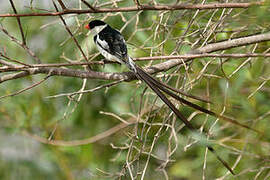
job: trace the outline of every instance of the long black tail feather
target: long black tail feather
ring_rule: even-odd
[[[169,95],[173,94],[176,96],[175,94],[165,88],[161,88],[156,84],[151,76],[145,72],[139,67],[137,65],[136,70],[137,70],[135,74],[136,74],[137,78],[145,82],[161,99],[175,114],[191,131],[195,131],[197,130],[182,114],[168,99],[160,90],[161,90],[167,93]],[[206,146],[216,157],[224,166],[225,167],[234,175],[234,173],[232,169],[230,167],[216,152],[212,146],[206,145]],[[170,92],[170,93],[168,93],[166,91]]]
[[[250,130],[254,131],[258,133],[262,133],[261,132],[244,124],[240,123],[237,121],[228,117],[223,116],[216,113],[212,111],[206,109],[198,105],[186,100],[175,94],[169,90],[167,89],[175,89],[167,85],[165,87],[164,84],[158,81],[150,75],[147,73],[141,68],[137,66],[137,72],[146,77],[149,81],[157,86],[159,90],[163,91],[164,92],[170,96],[184,104],[185,104],[195,109],[210,115],[224,120],[234,124]]]
[[[193,126],[181,113],[168,99],[159,89],[157,86],[150,81],[149,76],[144,76],[146,75],[142,74],[140,70],[136,74],[138,78],[143,81],[155,92],[168,107],[176,114],[178,118],[182,120],[182,121],[189,129],[194,130],[196,129]]]

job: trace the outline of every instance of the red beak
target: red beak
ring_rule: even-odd
[[[88,24],[84,26],[85,28],[90,30],[89,24]]]

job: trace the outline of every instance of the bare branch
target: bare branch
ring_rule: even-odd
[[[28,64],[15,60],[16,59],[12,59],[9,57],[0,52],[0,56],[1,56],[8,60],[9,61],[17,63],[23,65],[27,67],[31,67],[33,66]],[[13,67],[14,67],[14,66],[13,65]]]
[[[73,66],[92,65],[96,65],[113,64],[118,64],[117,62],[109,61],[94,61],[83,63],[74,62],[72,63],[63,63],[43,64],[29,64],[21,63],[21,62],[10,58],[0,53],[0,56],[2,56],[6,58],[10,61],[22,64],[22,66],[12,64],[12,66],[5,64],[9,62],[4,61],[0,61],[0,64],[6,65],[9,67],[0,67],[0,72],[6,72],[24,70],[28,70],[32,68],[47,67],[64,67]],[[158,61],[162,60],[181,59],[191,59],[208,57],[223,58],[239,58],[260,57],[270,57],[270,53],[263,54],[257,53],[237,54],[211,54],[205,53],[207,54],[192,54],[169,56],[159,56],[145,57],[135,58],[132,60],[137,61]]]
[[[224,41],[207,45],[201,48],[199,48],[191,52],[196,54],[199,53],[208,53],[227,49],[241,46],[246,45],[258,43],[270,40],[270,33],[264,33],[266,34],[253,35],[247,36],[249,37],[244,37],[231,40]]]
[[[139,0],[133,0],[137,7],[140,8],[141,8],[141,2],[140,4]]]
[[[81,0],[85,5],[93,11],[96,11],[96,8],[91,5],[86,1],[85,0]]]
[[[0,83],[5,81],[22,77],[26,76],[30,74],[47,74],[51,71],[51,75],[64,76],[84,78],[94,79],[113,80],[120,80],[124,79],[126,81],[130,81],[136,79],[133,73],[129,72],[119,73],[95,72],[93,71],[89,72],[78,70],[70,69],[56,68],[38,67],[29,69],[30,73],[26,72],[23,72],[15,74],[3,75],[0,79]],[[206,53],[225,49],[224,46],[228,49],[231,48],[250,44],[257,43],[270,40],[270,33],[266,33],[264,34],[251,36],[217,43],[210,44],[198,49],[192,50],[191,55],[198,53]],[[165,62],[154,65],[150,67],[146,68],[146,71],[151,74],[158,73],[156,72],[166,71],[178,65],[183,64],[183,60],[179,59],[172,59],[174,60],[169,60]],[[185,62],[191,61],[194,58],[186,58]],[[240,54],[243,58],[245,55]],[[226,57],[226,55],[223,56]],[[219,55],[222,56],[224,55]]]
[[[94,13],[98,13],[119,12],[124,12],[139,11],[143,10],[146,11],[150,10],[154,11],[167,10],[171,11],[176,10],[183,10],[190,9],[195,10],[199,9],[202,10],[213,9],[234,8],[246,8],[250,7],[254,5],[264,5],[264,1],[260,2],[248,3],[226,3],[206,4],[189,4],[169,5],[151,5],[141,4],[141,6],[124,7],[118,8],[95,8],[95,10],[90,9],[86,10],[76,10],[66,9],[65,11],[50,13],[38,13],[18,14],[0,14],[0,17],[17,17],[38,16],[56,16],[68,14],[79,14]]]
[[[120,80],[110,83],[99,86],[89,90],[85,90],[69,93],[65,93],[51,96],[45,97],[48,98],[55,98],[64,96],[68,96],[71,97],[75,95],[85,93],[94,92],[101,89],[110,87],[115,85],[118,84],[124,80]]]
[[[0,83],[10,80],[16,79],[28,76],[29,74],[30,73],[25,71],[23,72],[22,72],[11,74],[0,76]]]
[[[50,76],[50,75],[49,73],[46,77],[39,81],[35,83],[30,86],[25,88],[13,93],[1,96],[0,95],[0,99],[2,99],[8,97],[14,96],[22,93],[23,92],[24,92],[33,88],[39,85],[49,78]]]
[[[57,0],[63,10],[66,10],[67,9],[65,5],[62,0]]]
[[[81,53],[87,63],[88,60],[85,54],[82,49],[77,40],[73,35],[71,31],[68,27],[64,19],[60,14],[59,16],[60,18],[65,27],[65,28],[70,35],[73,40]],[[54,0],[53,3],[56,10],[57,12],[58,10],[58,9],[55,3],[54,4]],[[89,67],[88,65],[89,69],[91,69],[90,66]]]
[[[255,35],[247,37],[239,38],[222,42],[210,44],[205,46],[201,48],[196,49],[191,51],[190,54],[210,53],[213,52],[226,49],[242,46],[246,45],[253,44],[270,40],[270,33],[264,33],[266,34]],[[183,63],[182,60],[171,60],[163,63],[158,64],[148,68],[148,72],[150,73],[154,73],[168,70],[169,69],[174,67]],[[191,59],[186,59],[186,61],[189,61],[193,59]]]
[[[19,27],[22,39],[22,44],[25,45],[26,45],[26,41],[22,26],[21,24],[20,17],[16,17]],[[10,0],[11,5],[15,14],[17,14],[17,11],[14,4],[12,0]]]
[[[83,78],[94,79],[113,80],[120,80],[125,79],[123,80],[129,81],[136,78],[135,77],[134,74],[130,72],[118,73],[97,72],[95,71],[86,71],[70,69],[58,68],[49,68],[44,67],[40,68],[33,68],[27,72],[23,72],[12,74],[4,75],[0,77],[0,83],[4,82],[5,81],[19,78],[24,77],[29,75],[40,74],[48,74],[50,71],[52,76],[61,76],[74,77]]]
[[[21,47],[26,50],[27,53],[32,57],[34,57],[32,58],[36,61],[38,61],[36,62],[40,64],[41,62],[41,60],[37,57],[33,51],[31,51],[31,50],[27,45],[22,43],[16,38],[8,33],[8,32],[5,28],[0,26],[0,30],[5,34],[14,42]]]
[[[86,139],[78,140],[67,141],[61,140],[48,140],[45,138],[32,134],[28,133],[30,132],[23,131],[23,135],[27,136],[36,140],[42,143],[47,144],[59,146],[76,146],[90,144],[99,141],[116,133],[120,130],[126,128],[126,127],[135,123],[136,122],[132,121],[128,123],[130,124],[122,123],[118,124],[120,125],[115,126],[112,128],[97,135]]]

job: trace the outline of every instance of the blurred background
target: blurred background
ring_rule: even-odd
[[[53,76],[38,86],[15,96],[0,99],[0,179],[120,179],[130,179],[130,170],[138,180],[144,175],[144,179],[234,179],[217,160],[213,154],[207,153],[205,147],[193,140],[192,136],[162,103],[144,84],[136,81],[119,83],[115,86],[84,94],[80,99],[78,94],[72,99],[66,96],[52,97],[59,94],[79,91],[84,86],[83,79],[69,77]],[[204,114],[183,105],[179,104],[180,111],[196,125],[210,131],[210,139],[220,156],[233,166],[239,179],[270,179],[269,161],[270,113],[270,67],[269,58],[261,57],[247,58],[199,58],[183,66],[176,67],[166,72],[157,73],[156,77],[170,85],[197,96],[209,98],[214,104],[193,102],[218,113],[222,113],[236,119],[240,122],[263,132],[264,136]],[[255,6],[251,8],[166,11],[143,11],[85,14],[70,14],[63,16],[69,28],[91,61],[98,61],[103,59],[97,52],[92,40],[92,35],[82,27],[92,19],[101,19],[120,30],[127,41],[129,53],[132,57],[142,57],[186,54],[192,49],[228,39],[269,32],[270,18],[269,5]],[[20,18],[25,35],[27,45],[44,64],[53,63],[84,62],[82,55],[58,16],[32,16]],[[10,37],[0,30],[0,49],[7,57],[29,64],[36,64],[35,60],[21,47],[14,43]],[[52,1],[42,0],[12,0],[19,14],[56,12]],[[46,74],[39,74],[0,83],[0,96],[6,95],[27,87],[43,79]],[[130,122],[139,121],[91,143],[70,146],[50,145],[41,141],[48,138],[70,142],[89,138],[124,124],[121,120]],[[269,53],[269,41],[226,50],[216,53]],[[87,0],[88,3],[100,8],[112,8],[134,6],[134,1],[113,0],[115,1]],[[21,36],[16,18],[12,17],[0,18],[0,26],[7,30],[9,34],[20,40]],[[94,71],[111,72],[124,72],[128,69],[117,64],[93,65]],[[95,79],[87,79],[84,90],[90,89],[112,82]],[[63,1],[69,9],[86,9],[88,8],[81,0]],[[0,14],[13,13],[10,2],[5,0],[0,0]],[[148,1],[144,0],[140,3],[152,5],[156,3],[173,5],[179,1],[167,0]],[[198,4],[219,3],[224,1],[206,0],[208,1],[180,1],[184,3]],[[137,62],[140,66],[147,67],[165,60]],[[83,66],[68,67],[69,68],[85,70]],[[245,2],[236,0],[227,2]],[[7,74],[0,72],[0,77]],[[60,11],[62,7],[56,2]]]

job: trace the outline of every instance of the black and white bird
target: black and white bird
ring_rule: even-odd
[[[108,60],[112,61],[116,61],[127,66],[136,76],[140,80],[146,83],[175,114],[190,130],[195,131],[197,130],[182,114],[172,103],[165,95],[166,94],[186,105],[203,112],[216,117],[245,128],[250,129],[256,131],[256,130],[251,128],[236,121],[232,119],[218,114],[212,111],[206,109],[193,103],[186,100],[174,93],[175,92],[180,93],[191,98],[206,102],[208,102],[198,97],[190,95],[169,86],[157,80],[150,75],[141,68],[135,64],[133,60],[128,54],[126,43],[123,37],[119,31],[113,28],[106,23],[102,21],[98,20],[93,20],[88,24],[84,27],[91,31],[94,36],[94,41],[100,53]],[[215,151],[210,145],[205,145],[217,158],[233,175],[234,173],[233,171],[226,162],[219,157]]]
[[[122,64],[124,64],[135,74],[137,78],[143,81],[161,98],[164,103],[168,105],[171,110],[184,122],[187,127],[193,130],[195,129],[193,126],[180,112],[168,99],[161,91],[162,91],[175,98],[181,101],[185,100],[173,93],[168,89],[174,90],[179,92],[179,91],[171,87],[165,85],[153,78],[150,74],[146,73],[143,69],[136,65],[130,56],[128,55],[126,43],[123,37],[119,31],[113,28],[104,22],[99,20],[93,20],[88,24],[84,27],[90,30],[94,36],[94,41],[100,53],[108,60],[112,61],[116,61]],[[197,97],[192,97],[195,98]]]
[[[122,64],[125,64],[131,71],[136,72],[136,69],[134,61],[128,56],[127,47],[124,39],[120,32],[110,27],[109,25],[102,21],[98,20],[93,20],[95,21],[92,21],[88,24],[85,27],[90,30],[94,36],[94,41],[99,51],[107,60],[116,61]]]

